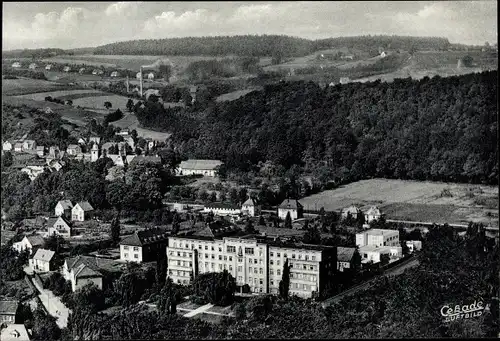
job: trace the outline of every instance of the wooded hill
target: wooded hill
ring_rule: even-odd
[[[152,103],[137,112],[137,116],[142,126],[174,132],[172,139],[186,156],[192,157],[224,160],[228,168],[246,171],[254,169],[259,162],[268,160],[287,169],[296,165],[311,173],[322,172],[351,181],[372,177],[498,184],[497,145],[497,71],[444,78],[437,77],[418,80],[400,79],[390,83],[354,83],[323,88],[312,82],[279,83],[266,86],[263,91],[257,91],[231,102],[214,104],[197,116],[188,109],[163,110]]]
[[[231,55],[260,57],[265,56],[295,57],[307,55],[323,49],[347,48],[368,51],[378,51],[379,47],[386,49],[402,49],[433,50],[446,49],[450,44],[447,38],[426,37],[376,36],[342,37],[317,40],[312,40],[282,35],[246,35],[242,36],[192,37],[146,40],[137,40],[113,43],[95,48],[94,54],[103,55],[183,55],[222,56]]]

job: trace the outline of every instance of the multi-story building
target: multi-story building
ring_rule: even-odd
[[[137,231],[133,234],[123,239],[120,243],[120,260],[139,263],[151,261],[157,259],[157,252],[164,252],[167,243],[168,235],[166,231],[158,228],[148,229],[141,231]]]
[[[372,246],[400,246],[399,235],[399,230],[379,229],[371,229],[360,233],[356,233],[356,244],[360,247],[367,245]]]
[[[294,220],[298,219],[303,218],[303,207],[299,202],[298,200],[292,199],[285,199],[278,207],[278,214],[279,218],[284,219],[286,218],[287,214],[290,214],[291,219]]]
[[[240,230],[234,227],[216,228],[210,225],[203,230],[190,235],[170,237],[167,248],[169,276],[175,283],[187,284],[199,274],[226,270],[235,278],[237,286],[242,290],[245,285],[249,286],[251,293],[278,293],[285,262],[288,258],[290,269],[290,294],[305,297],[311,297],[314,292],[320,293],[329,279],[336,269],[336,247],[330,247],[302,244],[283,244],[279,240],[253,235],[241,235]]]

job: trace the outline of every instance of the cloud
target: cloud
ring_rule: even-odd
[[[217,29],[221,19],[217,13],[204,9],[198,9],[194,11],[187,11],[179,15],[172,11],[164,12],[146,21],[144,25],[144,32],[148,35],[153,35],[162,34],[162,36],[167,36],[170,34],[180,36],[203,32],[209,34]]]
[[[48,39],[60,37],[70,37],[79,31],[84,23],[86,18],[90,14],[86,9],[80,8],[68,7],[60,14],[56,12],[42,13],[37,13],[34,17],[34,19],[31,25],[31,32],[32,36],[41,39]]]
[[[105,14],[109,17],[115,17],[119,16],[121,17],[125,16],[128,17],[136,15],[138,11],[139,7],[142,2],[119,2],[109,5],[105,11]]]

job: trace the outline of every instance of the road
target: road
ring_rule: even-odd
[[[387,270],[383,274],[372,279],[359,285],[349,289],[331,298],[326,300],[322,303],[323,307],[330,305],[339,301],[346,296],[351,295],[361,290],[364,290],[370,287],[370,286],[375,280],[381,276],[395,276],[403,273],[406,269],[418,266],[419,262],[418,257],[412,257],[412,258],[402,263],[401,263],[394,267]]]

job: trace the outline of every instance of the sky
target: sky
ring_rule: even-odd
[[[259,34],[281,34],[312,39],[346,36],[387,34],[414,36],[435,36],[448,38],[451,43],[482,45],[487,41],[491,43],[497,42],[497,0],[485,1],[315,1],[249,2],[3,2],[2,23],[2,50],[29,48],[69,48],[92,47],[119,41],[138,39],[158,39],[175,37]]]

